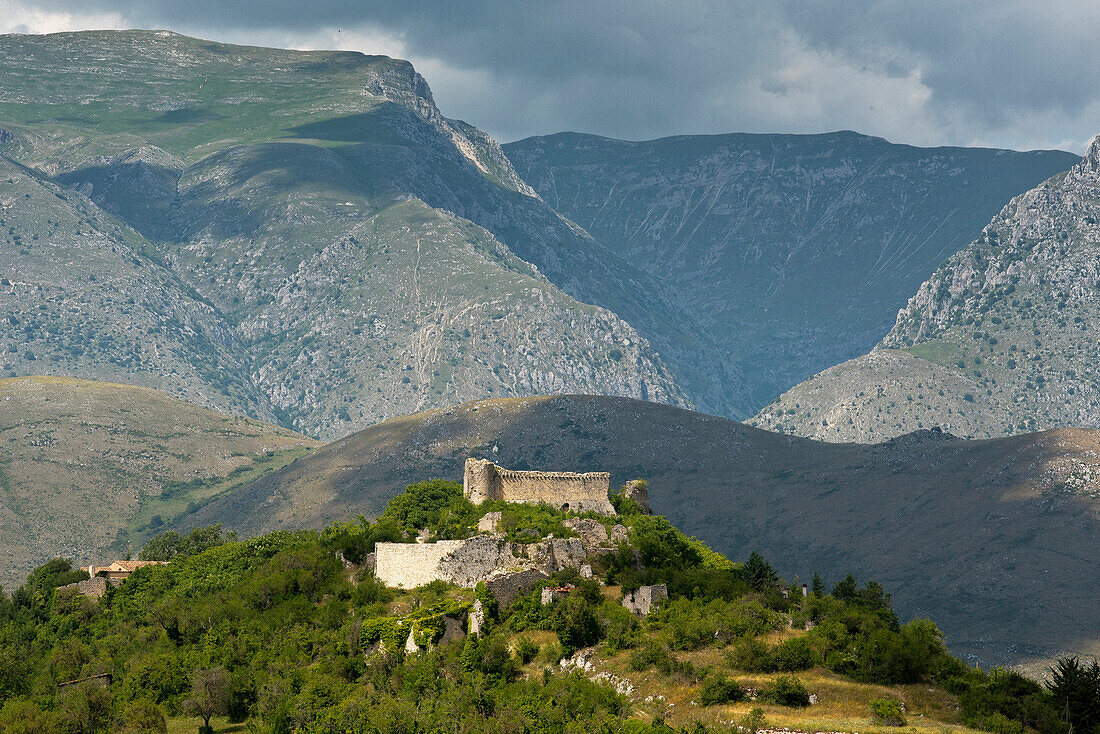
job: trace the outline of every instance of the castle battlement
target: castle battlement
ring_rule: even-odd
[[[467,499],[477,504],[490,500],[527,503],[546,503],[562,509],[581,512],[590,510],[606,514],[616,514],[607,496],[610,486],[610,472],[593,472],[583,473],[548,471],[525,471],[504,469],[487,460],[469,458],[466,462],[464,474],[464,493]]]

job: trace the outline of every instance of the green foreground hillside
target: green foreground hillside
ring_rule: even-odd
[[[1100,699],[1100,670],[1063,660],[1060,675],[1047,687],[1006,671],[983,672],[949,656],[936,625],[926,619],[901,624],[881,586],[847,576],[828,589],[815,575],[811,593],[792,591],[757,553],[738,565],[616,495],[619,517],[588,516],[600,523],[625,523],[630,539],[590,559],[595,579],[584,579],[570,567],[505,605],[483,587],[463,589],[436,582],[407,592],[387,589],[360,563],[380,540],[411,542],[417,532],[448,538],[469,536],[486,510],[502,510],[501,524],[512,536],[569,535],[564,513],[545,506],[468,503],[459,484],[434,481],[410,486],[373,524],[362,519],[314,531],[278,532],[240,542],[202,531],[181,544],[178,534],[159,536],[142,554],[170,562],[144,568],[97,601],[59,587],[85,576],[60,559],[38,568],[10,598],[0,596],[0,732],[185,732],[212,720],[218,730],[265,732],[624,732],[644,734],[727,732],[741,734],[778,726],[808,731],[957,733],[980,730],[1009,734],[1089,731]],[[623,591],[654,583],[666,583],[670,597],[639,618],[618,603]],[[476,603],[487,612],[481,634],[456,633],[445,620],[463,621]],[[541,589],[564,584],[572,589],[543,604]],[[415,639],[420,649],[405,651],[406,639]]]

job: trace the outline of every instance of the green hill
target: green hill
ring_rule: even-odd
[[[63,556],[78,564],[103,563],[108,553],[126,553],[126,547],[111,548],[121,530],[159,524],[194,509],[217,494],[281,466],[318,444],[311,439],[258,421],[217,414],[145,388],[56,377],[27,377],[0,380],[0,556],[4,561],[0,584],[11,590],[35,566],[54,556]]]
[[[818,571],[830,579],[850,572],[888,585],[903,616],[934,618],[949,637],[954,651],[987,664],[1029,664],[1038,669],[1062,653],[1096,651],[1100,630],[1100,591],[1080,581],[1098,572],[1094,539],[1099,531],[1100,433],[1082,430],[1062,430],[989,441],[969,441],[927,431],[877,445],[828,444],[771,433],[720,418],[644,402],[602,397],[565,396],[480,402],[390,420],[319,449],[288,466],[205,506],[183,525],[223,523],[247,535],[306,526],[319,527],[352,514],[375,516],[408,483],[426,475],[459,480],[466,456],[488,457],[505,467],[611,472],[614,483],[647,477],[655,510],[734,559],[758,548],[789,578]]]
[[[414,484],[374,522],[337,523],[321,531],[277,532],[238,543],[207,533],[203,544],[171,554],[164,542],[148,546],[145,554],[170,558],[167,563],[144,567],[99,598],[87,598],[69,585],[83,574],[56,560],[37,569],[11,597],[0,597],[0,731],[11,732],[179,731],[187,727],[310,734],[430,732],[622,732],[626,734],[751,734],[763,729],[879,733],[903,729],[918,734],[1089,730],[1100,698],[1100,668],[1061,661],[1062,677],[1046,687],[1015,673],[974,669],[947,654],[941,634],[930,620],[899,620],[882,585],[846,577],[829,587],[815,577],[813,593],[790,588],[758,553],[737,565],[656,516],[642,514],[615,496],[619,516],[588,515],[589,526],[624,524],[616,548],[589,552],[593,579],[568,566],[511,599],[497,598],[484,583],[471,590],[436,581],[412,590],[387,589],[366,566],[357,566],[380,540],[415,542],[410,534],[424,527],[428,539],[469,537],[490,508],[502,513],[504,526],[529,524],[565,533],[565,513],[548,506],[468,503],[459,484],[434,481]],[[619,601],[642,584],[662,584],[667,594],[640,616]]]

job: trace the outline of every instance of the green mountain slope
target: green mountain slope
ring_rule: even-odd
[[[0,556],[4,561],[0,584],[10,590],[35,566],[54,556],[66,556],[76,564],[101,563],[121,529],[136,521],[146,524],[156,515],[165,522],[242,481],[282,466],[317,444],[311,439],[258,421],[216,414],[152,390],[124,385],[54,377],[25,377],[0,380]]]
[[[426,84],[407,62],[352,53],[300,52],[216,44],[165,32],[128,31],[0,37],[4,95],[0,107],[0,154],[80,193],[145,237],[139,248],[214,308],[230,348],[259,398],[251,409],[258,415],[276,414],[284,425],[331,438],[398,412],[495,393],[482,388],[494,383],[508,394],[553,390],[617,393],[730,412],[737,381],[689,316],[666,301],[650,279],[547,206],[517,175],[492,139],[468,125],[441,116]],[[332,271],[335,250],[349,258],[381,214],[398,255],[374,260],[372,274]],[[414,364],[404,345],[437,341],[441,324],[454,317],[452,307],[465,314],[458,327],[487,337],[463,353],[434,353],[432,364]],[[316,356],[339,352],[345,365],[331,389],[318,390]],[[408,286],[421,292],[424,305],[411,318],[393,293]],[[471,249],[498,253],[469,260],[469,272],[450,273],[438,265],[463,259]],[[188,397],[221,407],[224,386],[210,385]],[[303,314],[315,306],[334,308],[322,317],[288,323],[284,313]],[[516,267],[540,284],[526,292],[512,287]],[[493,374],[521,360],[539,376]],[[516,333],[541,334],[539,342],[510,343]],[[393,205],[411,198],[438,212],[424,217],[423,207]],[[500,299],[502,309],[474,307],[487,296]],[[420,257],[402,261],[420,241]]]
[[[920,427],[939,426],[956,433],[978,437],[997,436],[1062,426],[1100,427],[1100,356],[1092,327],[1100,317],[1096,296],[1100,281],[1097,259],[1100,242],[1100,138],[1078,165],[1012,200],[985,228],[981,236],[938,269],[899,312],[895,326],[872,353],[818,374],[761,411],[753,422],[760,426],[828,440],[880,441]]]
[[[185,526],[222,522],[247,534],[306,525],[317,527],[355,513],[374,515],[409,482],[424,476],[460,479],[463,460],[470,455],[488,457],[508,468],[609,470],[615,483],[638,477],[649,478],[652,506],[680,527],[734,558],[758,548],[788,576],[816,569],[829,579],[850,571],[882,581],[891,590],[902,615],[932,617],[948,635],[956,651],[987,663],[1021,663],[1048,660],[1064,651],[1093,651],[1100,636],[1100,599],[1093,585],[1080,582],[1098,571],[1094,539],[1100,528],[1100,433],[1066,430],[987,441],[966,441],[928,431],[874,446],[830,444],[770,433],[724,419],[659,405],[617,398],[563,397],[485,401],[393,419],[328,445],[242,489],[215,500],[184,521]]]
[[[706,333],[746,378],[750,413],[813,373],[866,352],[889,330],[905,298],[946,259],[968,244],[1006,201],[1080,160],[1060,151],[1017,152],[985,149],[911,147],[849,132],[816,135],[748,135],[679,136],[639,143],[571,133],[530,138],[503,146],[519,172],[551,206],[578,223],[615,252],[655,276],[667,297],[698,317]]]

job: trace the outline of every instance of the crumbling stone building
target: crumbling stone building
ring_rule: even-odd
[[[491,500],[524,503],[546,503],[566,511],[593,511],[610,515],[616,513],[608,498],[611,475],[607,472],[574,473],[570,472],[521,471],[504,469],[487,460],[469,458],[465,463],[464,480],[464,493],[467,499],[476,504]]]

